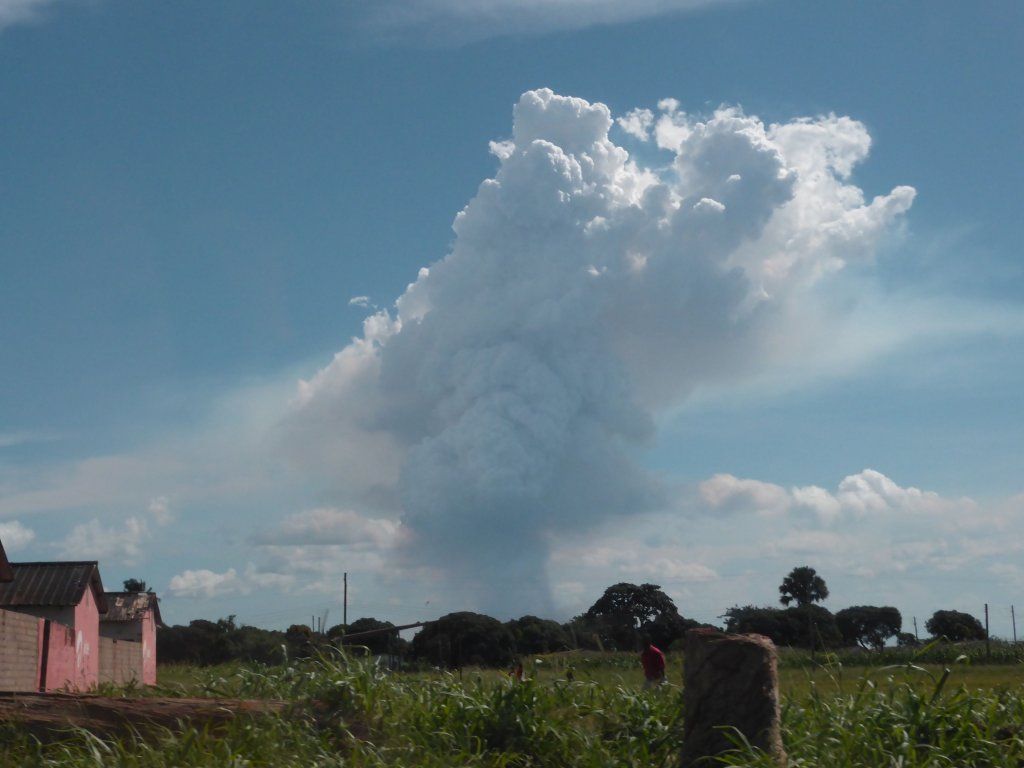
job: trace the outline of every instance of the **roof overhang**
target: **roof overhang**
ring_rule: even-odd
[[[14,578],[14,573],[7,558],[1,540],[0,543],[0,582],[11,582]]]
[[[90,578],[90,585],[93,590],[98,612],[104,615],[108,610],[108,605],[101,579],[97,563],[92,570]]]

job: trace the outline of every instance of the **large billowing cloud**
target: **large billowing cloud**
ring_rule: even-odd
[[[500,166],[455,220],[452,252],[420,274],[389,311],[368,316],[362,333],[301,388],[288,421],[289,441],[299,460],[330,475],[334,503],[402,519],[404,558],[448,573],[453,587],[470,584],[469,596],[481,608],[545,610],[547,537],[587,528],[611,516],[657,509],[667,504],[663,487],[632,460],[632,453],[650,437],[659,414],[682,402],[695,388],[745,378],[786,358],[813,353],[807,327],[822,328],[817,292],[852,261],[870,261],[880,238],[911,205],[915,190],[904,186],[868,201],[850,179],[851,170],[868,155],[870,139],[862,123],[832,115],[771,125],[729,107],[702,118],[686,115],[673,100],[662,101],[657,112],[626,115],[623,139],[634,143],[650,141],[654,162],[642,163],[612,140],[613,120],[606,106],[541,90],[526,92],[515,107],[512,138],[491,144]]]

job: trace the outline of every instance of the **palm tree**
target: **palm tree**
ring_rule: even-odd
[[[814,569],[808,566],[800,566],[793,569],[784,579],[779,588],[780,596],[780,601],[784,606],[795,602],[799,608],[813,603],[822,601],[828,597],[829,592],[825,582]]]

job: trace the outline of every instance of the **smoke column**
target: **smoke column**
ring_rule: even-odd
[[[799,328],[812,319],[815,291],[852,261],[871,259],[879,239],[911,205],[915,190],[903,186],[870,201],[850,181],[851,172],[867,155],[871,141],[862,123],[833,115],[769,125],[736,109],[721,109],[704,118],[691,117],[669,98],[654,111],[639,108],[614,121],[607,107],[543,90],[525,92],[515,107],[512,138],[491,145],[500,167],[454,220],[455,243],[446,257],[424,269],[392,307],[367,317],[363,332],[300,388],[288,425],[300,458],[329,474],[337,502],[399,517],[407,535],[400,562],[443,571],[465,605],[503,615],[546,612],[550,601],[545,573],[548,537],[570,535],[604,519],[663,507],[668,501],[659,480],[635,464],[631,454],[652,436],[658,415],[682,401],[695,388],[746,377],[799,348]],[[655,160],[642,164],[609,137],[611,132]]]

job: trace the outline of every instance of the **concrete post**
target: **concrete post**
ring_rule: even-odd
[[[733,738],[740,734],[752,745],[771,755],[779,767],[787,764],[781,740],[776,648],[768,638],[758,635],[727,635],[716,630],[703,628],[687,631],[684,644],[684,736],[681,765],[685,768],[708,765],[709,758],[734,748]]]

